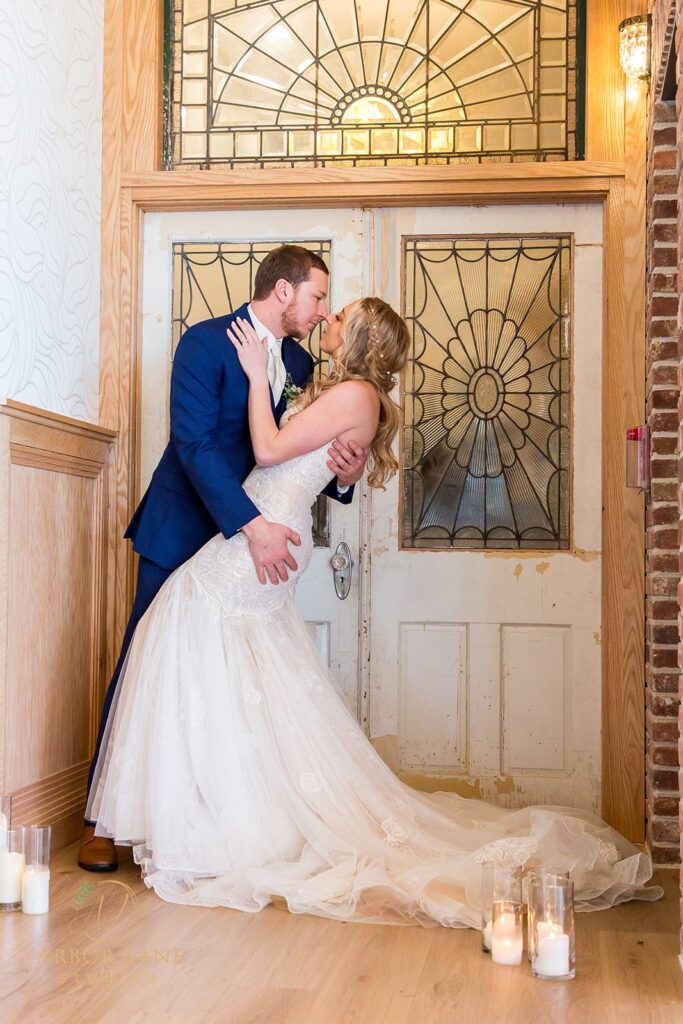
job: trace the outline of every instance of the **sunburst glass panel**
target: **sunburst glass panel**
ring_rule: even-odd
[[[402,449],[402,545],[406,548],[565,549],[569,544],[570,360],[570,296],[572,251],[570,236],[460,237],[404,238],[405,315],[412,335],[412,351],[404,379],[404,433]]]
[[[279,245],[291,240],[283,239],[279,241],[259,242],[202,241],[173,243],[172,252],[173,275],[172,314],[172,350],[174,354],[182,333],[194,324],[206,319],[225,315],[237,308],[251,297],[257,268],[267,253]],[[321,494],[313,508],[314,542],[316,546],[329,547],[329,532],[327,499]],[[315,363],[314,373],[318,378],[326,373],[327,364],[319,348],[323,325],[319,325],[302,343],[310,353]],[[307,241],[304,246],[319,255],[330,267],[331,244],[329,240]]]
[[[166,0],[166,164],[171,165],[373,164],[509,160],[573,159],[582,157],[583,61],[583,0],[382,0]]]

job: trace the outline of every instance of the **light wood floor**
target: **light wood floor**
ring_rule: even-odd
[[[659,872],[658,881],[667,888],[665,898],[657,903],[633,903],[605,912],[577,915],[577,980],[563,983],[534,981],[526,962],[520,969],[496,966],[480,952],[480,935],[475,931],[342,924],[309,917],[297,917],[270,907],[258,915],[168,905],[144,888],[125,850],[122,869],[110,876],[88,874],[77,868],[73,848],[60,853],[53,864],[52,910],[44,917],[0,913],[0,1012],[3,1022],[121,1024],[214,1024],[494,1024],[672,1024],[683,1019],[683,976],[678,957],[679,905],[677,872]]]

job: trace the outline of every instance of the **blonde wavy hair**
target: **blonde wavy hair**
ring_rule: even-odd
[[[405,365],[409,351],[410,337],[406,323],[387,303],[376,297],[366,297],[354,302],[341,323],[342,346],[334,353],[332,373],[326,379],[313,381],[296,401],[295,411],[301,411],[313,402],[326,390],[343,381],[360,380],[368,382],[375,388],[381,403],[378,429],[370,445],[368,463],[368,482],[371,487],[384,487],[385,482],[398,470],[398,463],[392,451],[392,444],[400,425],[400,408],[389,396],[396,383],[395,376]]]

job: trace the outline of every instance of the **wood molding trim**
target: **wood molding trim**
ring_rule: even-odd
[[[520,196],[527,202],[585,201],[586,194],[605,196],[612,176],[624,175],[621,163],[566,162],[404,167],[317,168],[246,171],[236,169],[228,173],[219,171],[203,172],[179,170],[122,176],[122,189],[130,189],[132,201],[144,211],[203,210],[209,209],[342,207],[476,204],[508,202],[511,197]]]
[[[86,760],[17,790],[12,795],[12,822],[17,825],[44,824],[52,826],[52,846],[56,850],[68,845],[81,833],[89,764]]]
[[[626,18],[647,12],[649,0],[587,0],[586,49],[586,112],[585,155],[588,160],[623,160],[625,152],[624,115],[624,76],[620,66],[618,25]]]
[[[0,599],[0,714],[4,725],[0,732],[0,791],[13,794],[13,819],[19,823],[43,822],[54,825],[56,846],[73,841],[81,824],[89,759],[94,746],[105,685],[112,668],[104,646],[112,621],[110,610],[115,553],[112,543],[115,499],[113,484],[115,431],[11,401],[0,402]]]
[[[100,439],[106,442],[110,442],[116,439],[116,431],[107,428],[46,410],[40,409],[12,399],[5,399],[0,402],[0,411],[16,420],[24,420],[41,426],[56,427],[63,433],[75,434],[81,437],[91,439]]]
[[[610,290],[606,296],[605,314],[610,324],[610,337],[604,348],[603,391],[603,494],[604,520],[609,516],[622,525],[620,537],[607,530],[602,548],[613,545],[609,557],[610,573],[603,573],[603,736],[609,739],[603,745],[603,808],[610,808],[610,823],[634,841],[645,840],[645,654],[645,521],[644,494],[624,487],[623,460],[625,429],[645,422],[646,296],[646,139],[647,86],[643,83],[629,83],[624,100],[625,174],[623,184],[611,191],[605,250],[605,277],[608,281],[608,267],[623,263],[623,294]]]

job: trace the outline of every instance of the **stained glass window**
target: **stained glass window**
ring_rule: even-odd
[[[374,164],[476,161],[571,159],[582,157],[583,59],[583,0],[167,0],[166,164],[173,165]]]
[[[258,266],[269,251],[288,240],[257,242],[201,241],[173,243],[172,254],[173,277],[172,318],[172,349],[174,353],[183,332],[192,325],[206,319],[225,315],[249,300],[253,292],[254,279]],[[329,547],[327,499],[320,495],[313,509],[315,546]],[[320,341],[323,327],[321,324],[303,343],[315,361],[314,373],[319,377],[326,372],[327,362],[321,358]],[[304,246],[323,258],[330,268],[331,244],[329,240],[307,241]]]
[[[570,323],[571,238],[566,236],[465,237],[404,238],[405,313],[412,337],[412,350],[404,381],[405,430],[402,448],[402,546],[408,548],[491,548],[560,549],[569,547]]]

